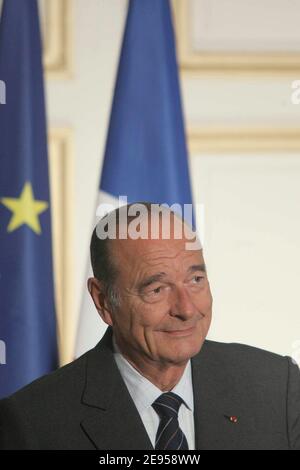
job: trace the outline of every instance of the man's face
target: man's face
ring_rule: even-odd
[[[186,363],[189,359],[199,352],[206,336],[211,322],[212,300],[209,284],[206,274],[202,250],[186,250],[186,239],[159,240],[127,239],[113,241],[112,247],[113,253],[113,258],[119,272],[117,277],[116,286],[120,294],[120,306],[109,315],[115,336],[122,353],[134,362],[139,363],[141,359],[166,365],[178,365]]]

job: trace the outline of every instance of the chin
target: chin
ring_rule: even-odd
[[[190,342],[185,344],[178,344],[169,349],[164,351],[165,354],[160,355],[165,358],[170,362],[174,364],[179,364],[188,362],[188,360],[195,356],[201,349],[204,340],[202,338],[197,340],[190,340]]]

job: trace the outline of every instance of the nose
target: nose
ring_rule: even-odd
[[[170,312],[172,316],[177,316],[183,319],[188,319],[194,316],[197,312],[196,306],[194,304],[191,295],[188,291],[186,287],[182,286],[183,287],[176,287],[173,292],[171,304],[170,308]]]

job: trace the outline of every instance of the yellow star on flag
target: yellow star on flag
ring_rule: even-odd
[[[21,194],[19,198],[3,198],[0,200],[2,204],[10,210],[13,214],[8,225],[7,230],[8,232],[12,232],[24,224],[28,225],[36,234],[40,234],[41,230],[39,218],[38,216],[48,208],[48,203],[44,201],[35,200],[34,197],[32,187],[30,182],[26,182],[24,186]]]

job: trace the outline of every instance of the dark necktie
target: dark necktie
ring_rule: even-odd
[[[173,450],[188,450],[188,446],[186,438],[183,432],[179,426],[178,417],[178,412],[183,400],[177,395],[172,392],[166,392],[161,395],[153,402],[152,406],[160,417],[160,422],[156,436],[155,449],[160,450],[166,449]]]

